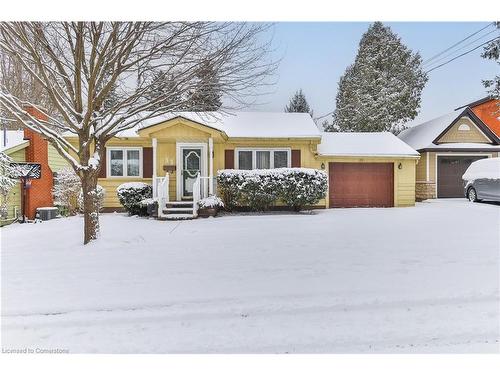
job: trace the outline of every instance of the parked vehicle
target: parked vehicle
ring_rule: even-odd
[[[464,192],[466,197],[472,202],[480,201],[484,200],[500,202],[500,158],[488,158],[476,161],[471,164],[462,177],[465,182]]]

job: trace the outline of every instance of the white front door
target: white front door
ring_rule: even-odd
[[[188,199],[192,197],[193,193],[193,185],[198,174],[202,176],[206,176],[206,144],[192,143],[193,144],[184,143],[182,144],[177,144],[177,193],[177,199]]]

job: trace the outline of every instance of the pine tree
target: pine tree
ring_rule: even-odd
[[[339,82],[336,100],[336,109],[333,115],[333,123],[325,130],[330,131],[365,131],[369,132],[384,131],[390,131],[397,133],[402,130],[405,122],[413,119],[417,116],[421,100],[421,94],[428,77],[422,69],[422,60],[419,53],[414,53],[402,43],[400,38],[388,27],[379,22],[375,22],[362,37],[354,63],[348,67]]]
[[[299,89],[291,98],[289,104],[285,106],[284,111],[287,112],[310,113],[311,117],[313,116],[313,112],[310,108],[310,107],[302,90],[303,89]]]
[[[157,71],[152,73],[151,81],[153,82],[154,89],[145,94],[149,101],[151,102],[155,101],[156,103],[152,105],[152,109],[156,109],[168,106],[172,108],[172,111],[177,111],[188,110],[186,99],[183,99],[177,84],[174,79],[173,75],[168,75],[161,71]]]
[[[217,73],[212,65],[209,61],[204,61],[201,65],[196,74],[197,81],[195,90],[191,94],[188,110],[197,111],[217,111],[222,105],[222,100],[221,87]]]
[[[500,65],[500,39],[496,38],[485,46],[484,50],[481,56],[488,59],[495,61]],[[493,79],[487,80],[483,80],[483,85],[489,89],[489,93],[496,99],[500,99],[500,75],[497,74]],[[500,29],[500,22],[495,22],[497,29]]]

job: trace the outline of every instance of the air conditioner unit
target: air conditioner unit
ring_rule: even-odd
[[[43,207],[41,208],[37,208],[37,213],[40,220],[44,221],[53,219],[57,217],[59,212],[57,207]]]

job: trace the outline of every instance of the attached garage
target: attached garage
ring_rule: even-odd
[[[394,163],[353,163],[329,162],[329,207],[394,207]]]
[[[437,155],[437,198],[460,198],[464,197],[463,184],[462,176],[470,165],[472,162],[488,157],[486,156],[441,156]]]
[[[327,206],[331,208],[370,207],[392,207],[413,206],[415,202],[415,178],[416,164],[420,155],[413,149],[391,133],[385,132],[378,133],[323,133],[321,142],[318,146],[318,160],[322,168],[327,170],[329,179]]]

